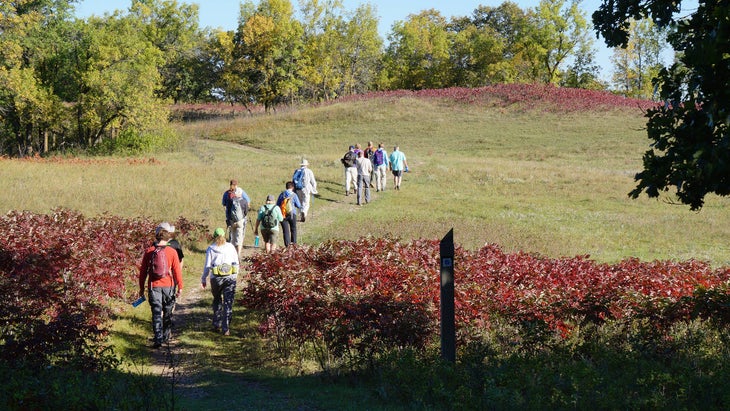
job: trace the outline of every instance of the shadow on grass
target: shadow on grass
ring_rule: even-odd
[[[151,348],[151,326],[149,321],[138,317],[128,318],[130,331],[115,331],[114,338],[120,340],[118,353],[127,364],[126,369],[131,379],[157,377],[163,384],[162,391],[170,395],[168,402],[176,409],[203,410],[225,407],[240,410],[293,410],[352,409],[373,408],[370,395],[351,385],[339,385],[323,384],[324,378],[317,376],[302,376],[289,364],[281,362],[267,349],[266,342],[258,333],[258,317],[253,313],[235,304],[230,336],[224,336],[212,328],[212,296],[208,290],[195,290],[199,295],[177,304],[173,317],[173,338],[170,344],[158,349]]]

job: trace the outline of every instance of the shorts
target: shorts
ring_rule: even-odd
[[[236,222],[232,223],[230,227],[230,243],[234,245],[234,246],[238,246],[243,244],[246,222],[245,218]]]
[[[403,172],[403,170],[392,170],[393,175],[396,177],[401,177]]]
[[[261,232],[261,236],[263,240],[264,243],[274,244],[275,242],[277,231],[272,230],[262,229]]]

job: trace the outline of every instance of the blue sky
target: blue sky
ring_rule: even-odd
[[[405,20],[408,15],[417,13],[423,10],[436,9],[447,18],[455,16],[470,16],[475,8],[481,5],[495,7],[501,5],[505,0],[470,1],[458,0],[424,1],[384,0],[343,0],[344,8],[351,11],[356,9],[360,4],[369,3],[375,6],[380,20],[379,29],[381,37],[385,40],[394,22]],[[200,23],[201,27],[222,28],[228,30],[232,30],[236,28],[239,11],[240,0],[207,0],[193,1],[179,0],[183,3],[197,3],[199,7]],[[99,15],[116,10],[128,10],[131,0],[82,0],[77,3],[76,16],[83,18],[93,15]],[[610,75],[611,69],[610,57],[612,52],[605,47],[602,39],[595,38],[594,46],[597,50],[596,62],[602,69],[601,75],[606,81]],[[599,6],[601,0],[583,0],[582,5],[588,18]],[[523,9],[535,7],[540,0],[512,0]],[[298,3],[293,0],[295,7]]]

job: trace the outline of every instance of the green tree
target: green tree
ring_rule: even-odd
[[[159,69],[162,81],[158,94],[161,98],[171,99],[175,102],[197,99],[202,91],[199,83],[208,84],[204,76],[205,72],[198,72],[204,37],[198,26],[199,14],[197,5],[180,3],[176,0],[133,0],[130,9],[130,14],[138,19],[141,24],[141,30],[145,38],[163,53],[163,62]]]
[[[648,99],[652,97],[653,93],[652,79],[656,77],[663,66],[661,58],[661,54],[666,45],[666,34],[664,30],[659,30],[648,18],[639,21],[631,20],[629,28],[630,35],[626,47],[614,48],[612,59],[614,67],[613,83],[617,90],[629,97]]]
[[[446,19],[436,10],[432,9],[423,11],[418,14],[408,16],[407,20],[394,23],[389,39],[389,45],[386,50],[386,68],[388,72],[388,81],[387,88],[418,89],[440,88],[450,85],[450,50],[451,42],[447,28]]]
[[[300,22],[295,19],[292,4],[287,0],[262,0],[257,8],[250,1],[242,4],[239,25],[234,42],[234,70],[243,78],[242,82],[249,96],[258,103],[263,104],[267,111],[277,104],[293,102],[301,85],[298,62],[302,55],[302,27]]]
[[[157,97],[156,92],[160,84],[160,76],[158,68],[162,62],[162,52],[145,38],[135,17],[113,15],[101,18],[93,17],[82,25],[79,34],[81,40],[76,58],[78,62],[76,76],[78,83],[78,94],[73,102],[78,135],[89,147],[98,144],[107,136],[114,137],[117,131],[128,131],[140,133],[167,122],[168,113],[164,102]]]
[[[471,17],[453,18],[449,28],[458,34],[454,41],[453,57],[455,65],[455,84],[462,85],[460,78],[465,77],[475,78],[477,84],[481,84],[518,81],[521,73],[527,65],[522,52],[522,46],[528,21],[526,14],[517,4],[507,1],[496,7],[480,6],[475,9]],[[464,85],[469,85],[468,80]]]
[[[524,51],[531,66],[531,80],[555,84],[559,83],[567,61],[579,51],[583,53],[592,53],[592,40],[588,35],[588,26],[586,17],[580,8],[580,0],[574,0],[568,4],[563,0],[541,0],[539,4],[528,16],[530,22],[523,47]]]
[[[593,15],[594,26],[610,47],[626,46],[631,34],[630,27],[631,21],[649,18],[660,28],[670,28],[674,31],[667,38],[678,59],[671,67],[661,70],[655,81],[662,104],[647,112],[647,131],[652,147],[643,155],[643,170],[636,175],[637,187],[629,193],[635,199],[644,192],[651,198],[674,189],[680,202],[695,210],[703,206],[707,194],[730,195],[730,110],[728,106],[730,99],[730,30],[730,2],[700,1],[695,12],[688,16],[679,18],[675,17],[680,10],[681,1],[659,0],[648,2],[637,0],[605,0]]]
[[[64,27],[63,22],[69,18],[72,1],[44,0],[25,0],[11,1],[1,0],[0,5],[0,148],[4,153],[24,156],[48,149],[48,131],[62,132],[54,120],[65,110],[59,98],[54,95],[52,86],[44,81],[44,69],[50,69],[54,54],[54,45],[45,40],[57,38]]]

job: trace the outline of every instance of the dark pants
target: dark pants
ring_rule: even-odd
[[[282,228],[285,248],[292,244],[297,244],[297,237],[296,216],[294,213],[291,213],[281,222]]]
[[[149,302],[152,314],[152,327],[154,335],[154,342],[161,344],[168,341],[171,335],[172,321],[172,315],[175,303],[175,287],[154,287],[149,289]]]
[[[237,280],[237,276],[233,275],[227,276],[217,276],[213,275],[210,282],[213,299],[212,307],[213,309],[213,326],[220,329],[224,333],[228,331],[232,316],[234,298],[236,289]]]

